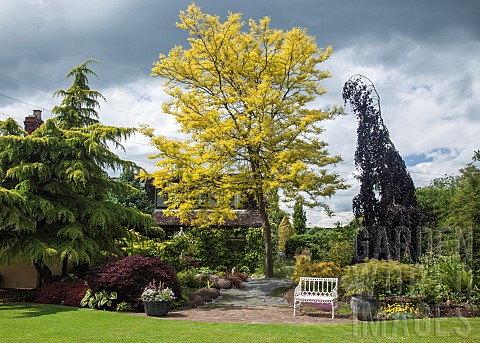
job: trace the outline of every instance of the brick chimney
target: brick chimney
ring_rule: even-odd
[[[44,122],[41,117],[42,110],[33,110],[33,115],[28,115],[30,116],[25,117],[24,126],[26,131],[30,134],[42,125]]]

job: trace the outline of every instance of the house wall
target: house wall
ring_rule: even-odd
[[[0,274],[2,277],[0,284],[0,288],[39,288],[39,275],[34,266],[31,264],[21,262],[17,262],[16,264],[10,266],[8,265],[0,265]],[[52,267],[51,267],[53,275],[60,275],[62,270],[62,264]]]
[[[19,262],[11,266],[5,265],[0,265],[0,275],[2,276],[2,280],[0,283],[1,288],[38,288],[39,275],[35,268],[31,265],[26,263],[21,263]]]

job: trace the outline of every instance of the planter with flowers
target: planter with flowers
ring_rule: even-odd
[[[160,281],[158,283],[154,280],[145,287],[140,299],[143,301],[145,312],[148,316],[163,316],[167,314],[169,310],[170,301],[175,299],[175,296],[173,292],[170,288],[166,287],[164,283]]]

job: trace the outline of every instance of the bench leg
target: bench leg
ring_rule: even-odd
[[[301,303],[301,301],[294,300],[294,311],[293,316],[297,315],[296,314],[296,308],[299,307],[300,307]]]
[[[332,300],[331,304],[332,310],[332,319],[334,319],[334,303]]]

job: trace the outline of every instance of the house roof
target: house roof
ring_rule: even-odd
[[[226,219],[224,224],[221,225],[221,227],[231,228],[250,227],[262,227],[260,216],[258,210],[249,209],[247,210],[234,210],[237,216],[235,219]],[[153,214],[153,217],[158,225],[164,229],[184,227],[189,225],[182,224],[179,218],[175,216],[165,216],[164,211],[160,209],[156,209]]]

